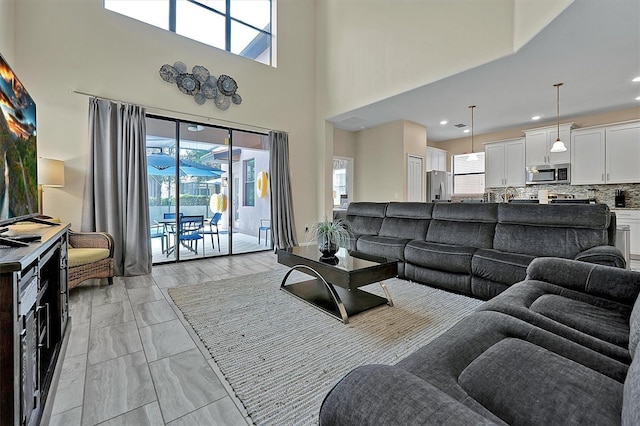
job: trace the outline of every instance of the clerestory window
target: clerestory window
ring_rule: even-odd
[[[273,41],[272,24],[272,0],[104,0],[104,8],[128,16],[132,18],[181,35],[217,48],[267,64],[272,66],[272,47]]]

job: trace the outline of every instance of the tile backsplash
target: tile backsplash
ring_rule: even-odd
[[[593,197],[595,195],[596,202],[608,204],[610,208],[615,208],[615,190],[623,190],[625,197],[625,208],[640,208],[640,183],[638,184],[621,184],[599,185],[576,185],[554,184],[546,185],[542,184],[538,185],[530,185],[523,187],[509,187],[508,191],[512,198],[519,199],[527,199],[537,196],[539,190],[548,190],[550,194],[571,194],[575,198],[581,199]],[[495,195],[489,198],[493,201],[500,201],[501,197],[504,192],[504,188],[491,188],[486,191]]]

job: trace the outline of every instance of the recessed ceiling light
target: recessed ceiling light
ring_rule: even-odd
[[[632,78],[632,82],[640,82],[640,76],[639,76],[637,78],[636,76],[633,80]]]
[[[440,125],[445,125],[449,122],[446,120],[442,120],[441,122],[440,120]]]
[[[540,115],[535,115],[537,116],[530,117],[532,118],[530,119],[535,121],[541,119],[541,116]]]
[[[466,129],[462,132],[465,133],[470,133],[470,129]]]
[[[204,126],[200,125],[198,125],[190,124],[192,125],[188,125],[187,128],[190,132],[191,131],[195,132],[204,130]]]
[[[634,99],[640,101],[640,96],[639,96]]]

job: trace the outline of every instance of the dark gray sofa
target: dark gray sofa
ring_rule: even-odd
[[[353,235],[350,249],[368,254],[397,259],[399,277],[484,299],[490,299],[525,278],[527,265],[536,257],[552,256],[620,267],[626,266],[621,252],[613,246],[615,241],[615,217],[606,205],[546,205],[479,203],[381,203],[357,202],[349,204],[345,221]]]
[[[640,273],[618,268],[556,258],[539,258],[532,261],[527,272],[527,279],[509,288],[443,334],[394,366],[370,365],[357,368],[343,378],[325,398],[319,416],[321,425],[468,425],[491,424],[554,425],[640,425],[640,304]]]

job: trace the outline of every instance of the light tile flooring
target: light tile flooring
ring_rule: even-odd
[[[218,280],[281,268],[272,251],[237,256],[207,259],[155,267],[151,275],[136,277],[116,277],[113,286],[102,285],[96,280],[86,282],[70,292],[70,311],[73,325],[59,384],[53,395],[55,398],[50,425],[211,425],[246,425],[252,423],[208,352],[182,316],[167,293],[167,288],[182,285],[192,285],[211,280]],[[640,260],[634,260],[630,266],[640,271]]]
[[[135,277],[116,277],[112,287],[93,279],[70,291],[70,314],[72,318],[72,330],[57,389],[51,395],[55,397],[50,425],[241,425],[252,424],[244,410],[209,354],[167,294],[167,288],[183,285],[190,285],[282,268],[271,251],[245,255],[213,258],[154,267],[151,275]]]

